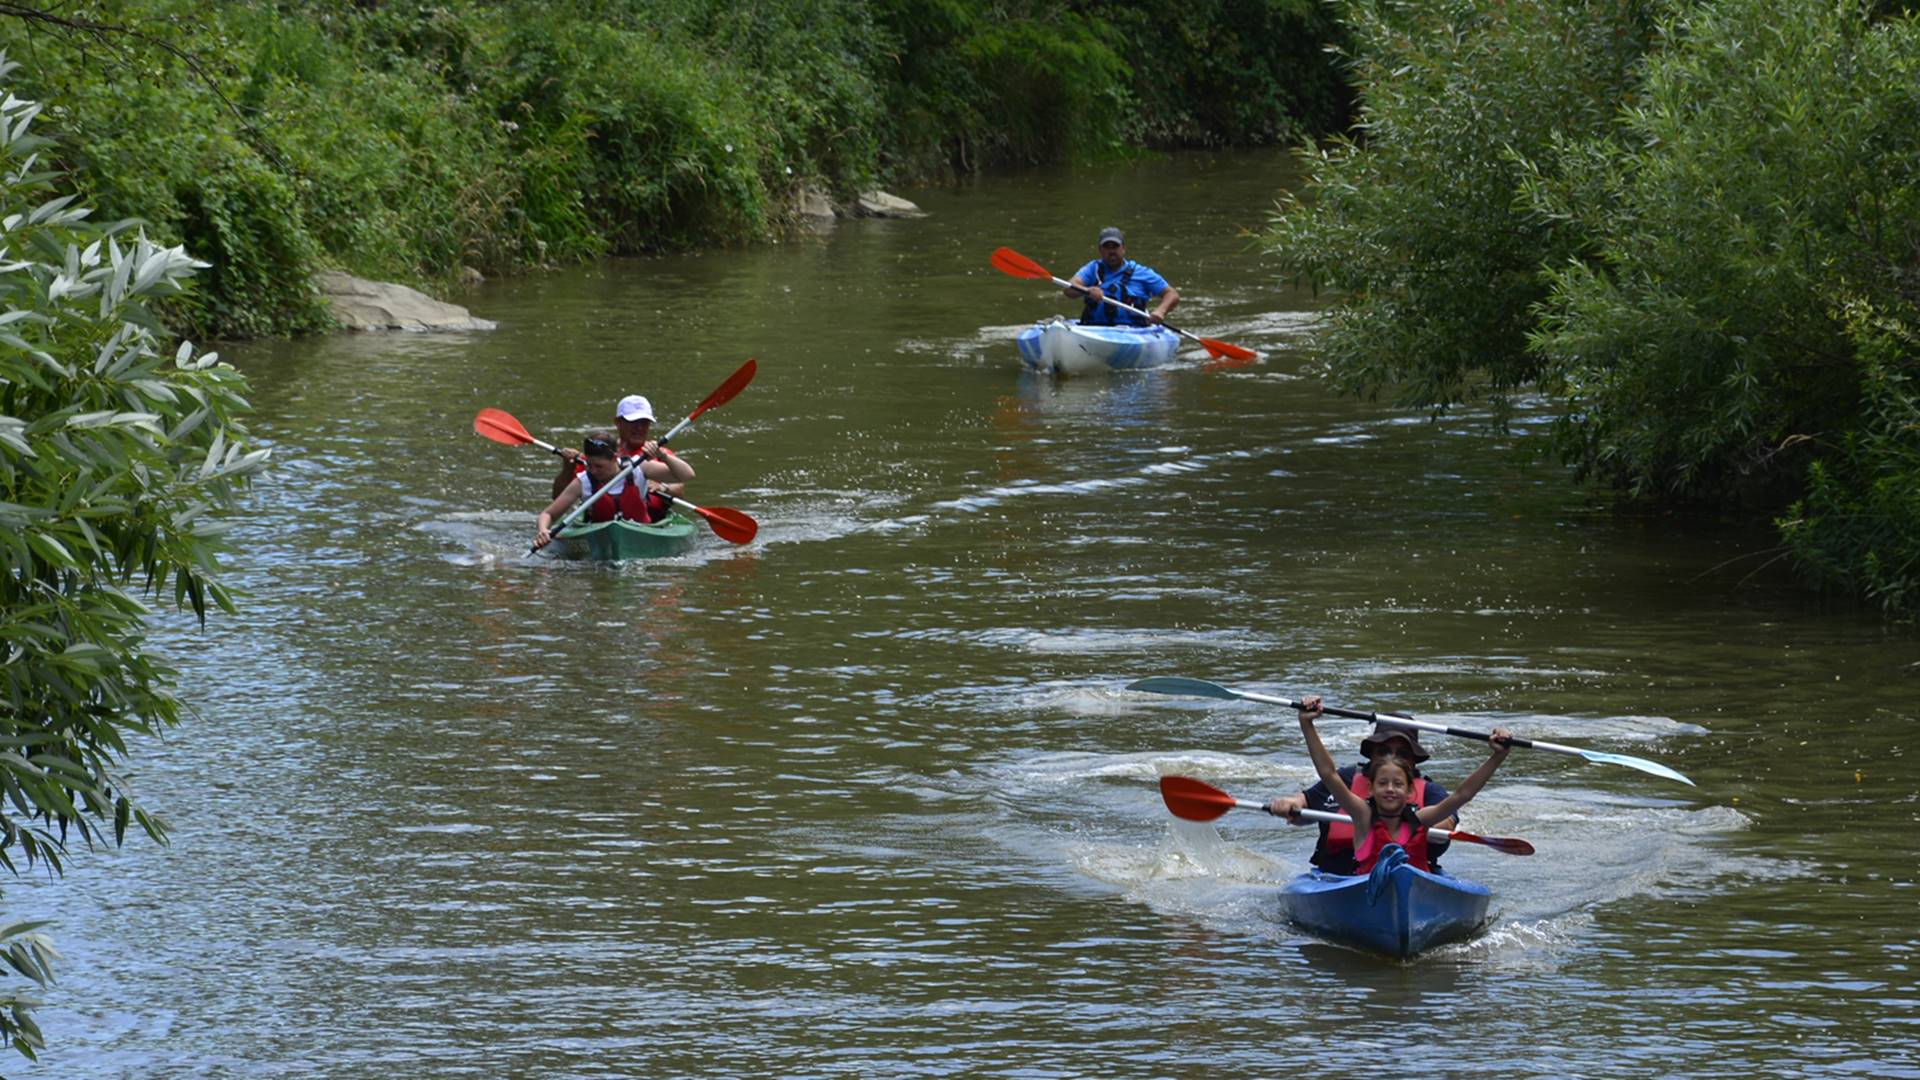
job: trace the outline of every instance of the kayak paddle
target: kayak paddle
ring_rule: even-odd
[[[676,497],[671,499],[675,506],[692,512],[707,522],[717,536],[734,544],[749,544],[757,533],[757,521],[739,510],[723,507],[703,508]],[[561,454],[558,448],[535,437],[512,415],[496,408],[485,408],[477,415],[474,424],[475,432],[493,441],[509,445],[534,445],[555,454]],[[548,532],[555,537],[594,502],[605,496],[619,480],[629,475],[643,459],[636,458],[618,473],[594,498],[577,505]],[[694,415],[725,400],[714,401],[711,397]],[[735,392],[751,378],[751,369],[743,368],[748,376],[733,388]]]
[[[691,423],[705,411],[726,403],[739,393],[754,377],[757,371],[757,364],[754,358],[750,358],[739,368],[718,388],[705,399],[685,418],[674,425],[666,434],[656,441],[664,446],[682,429]]]
[[[1236,690],[1203,680],[1183,677],[1152,677],[1129,683],[1128,689],[1178,696],[1245,700],[1299,709],[1301,703],[1278,697]],[[1678,771],[1650,760],[1627,755],[1589,750],[1547,742],[1514,737],[1508,742],[1512,747],[1536,749],[1580,757],[1592,763],[1620,765],[1693,786],[1693,782]],[[1419,720],[1400,714],[1368,712],[1323,706],[1324,712],[1329,715],[1485,741],[1490,741],[1490,734]]]
[[[750,543],[757,533],[757,522],[750,516],[740,511],[725,507],[705,508],[697,506],[677,497],[669,497],[674,506],[691,512],[706,520],[713,532],[724,540],[739,545]]]
[[[557,447],[534,437],[516,418],[502,410],[484,407],[474,419],[474,432],[494,441],[509,445],[534,445],[559,456],[565,456]],[[706,411],[728,402],[750,383],[757,372],[757,362],[750,358],[705,399],[684,419],[675,424],[658,442],[664,445],[676,434]]]
[[[991,262],[994,267],[1012,276],[1040,280],[1049,280],[1064,288],[1085,287],[1056,277],[1035,261],[1007,247],[1000,247],[991,255]],[[1200,344],[1213,356],[1243,362],[1254,360],[1258,356],[1255,352],[1240,346],[1213,339],[1205,338],[1163,322],[1165,328]],[[1123,310],[1145,317],[1151,317],[1148,313],[1103,294],[1105,301]]]
[[[734,544],[748,544],[757,532],[757,522],[745,513],[725,507],[703,508],[669,495],[673,505],[691,510],[707,522],[717,536]],[[591,498],[579,501],[564,517],[549,530],[549,536],[555,538],[594,503],[607,496],[621,480],[633,473],[646,458],[634,457]],[[529,555],[539,550],[538,545],[530,548]]]
[[[1192,821],[1212,821],[1234,808],[1255,809],[1272,813],[1267,804],[1235,798],[1226,792],[1198,780],[1180,776],[1162,776],[1160,780],[1161,793],[1168,808],[1175,816]],[[1535,853],[1533,845],[1524,839],[1505,837],[1488,837],[1459,830],[1428,829],[1429,836],[1439,839],[1480,844],[1508,854],[1531,855]],[[1297,812],[1302,819],[1320,822],[1338,822],[1351,824],[1351,818],[1346,815],[1303,809]]]
[[[474,429],[476,433],[493,441],[507,445],[535,445],[555,455],[565,456],[556,446],[536,438],[511,414],[496,408],[483,408],[474,420]]]

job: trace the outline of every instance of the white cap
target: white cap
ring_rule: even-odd
[[[616,415],[620,420],[634,421],[655,419],[653,411],[647,398],[639,395],[630,395],[621,399],[616,408]]]

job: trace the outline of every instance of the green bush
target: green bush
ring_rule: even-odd
[[[1342,389],[1371,397],[1391,387],[1403,404],[1442,408],[1481,396],[1500,400],[1536,379],[1540,361],[1526,350],[1533,309],[1547,294],[1540,268],[1580,251],[1584,237],[1567,219],[1533,213],[1519,199],[1530,177],[1554,170],[1564,139],[1606,131],[1629,87],[1648,32],[1640,6],[1629,1],[1556,4],[1455,0],[1415,6],[1351,0],[1339,8],[1354,40],[1351,69],[1362,94],[1355,134],[1303,152],[1304,192],[1284,194],[1265,238],[1291,273],[1345,293],[1318,339],[1331,376]]]
[[[1841,433],[1809,467],[1805,494],[1777,523],[1798,564],[1819,583],[1872,599],[1888,611],[1909,618],[1920,611],[1920,384],[1920,329],[1876,312],[1862,302],[1847,307],[1848,330],[1859,366],[1865,409],[1860,421]]]
[[[47,153],[75,177],[85,195],[111,217],[138,218],[155,237],[171,244],[186,241],[219,261],[218,277],[192,298],[169,305],[171,320],[191,333],[241,335],[326,328],[332,324],[308,281],[319,248],[306,228],[295,186],[285,173],[264,160],[255,133],[239,125],[232,106],[199,80],[178,56],[161,49],[95,52],[58,41],[31,49],[37,64],[20,75],[24,93],[54,98],[64,138]],[[168,25],[155,27],[162,40],[188,41]],[[0,29],[22,30],[17,24],[0,23]]]
[[[470,266],[486,272],[769,236],[784,226],[797,188],[814,184],[846,197],[878,183],[1014,163],[1123,155],[1142,142],[1219,144],[1277,139],[1324,119],[1340,100],[1317,36],[1331,29],[1304,0],[1209,0],[1175,11],[1176,32],[1129,9],[1078,12],[1027,0],[801,0],[747,6],[723,0],[589,0],[564,6],[525,0],[394,0],[349,6],[315,0],[249,0],[212,6],[181,0],[122,0],[109,10],[77,12],[120,28],[95,35],[21,7],[0,15],[0,47],[33,48],[32,91],[61,100],[70,137],[54,154],[105,214],[143,219],[155,237],[205,254],[215,266],[198,291],[171,304],[169,320],[199,336],[302,332],[329,325],[310,283],[312,270],[331,267],[434,289]]]
[[[1642,496],[1739,501],[1769,511],[1799,499],[1779,522],[1788,546],[1813,578],[1857,590],[1900,612],[1920,611],[1914,375],[1920,358],[1912,332],[1920,315],[1920,37],[1913,17],[1868,5],[1778,5],[1748,0],[1673,5],[1657,20],[1638,4],[1500,4],[1479,0],[1405,6],[1356,0],[1345,7],[1364,107],[1355,136],[1309,156],[1307,192],[1284,200],[1267,240],[1295,271],[1344,291],[1319,339],[1336,383],[1353,392],[1397,391],[1404,403],[1437,408],[1472,399],[1544,390],[1558,406],[1554,446],[1582,475]]]
[[[877,0],[881,21],[897,42],[897,77],[889,81],[891,126],[888,140],[895,169],[911,175],[964,172],[1000,164],[1111,156],[1133,132],[1134,110],[1120,32],[1110,22],[1051,6],[1017,3],[1000,8],[959,0]]]
[[[1842,313],[1843,301],[1857,296],[1899,318],[1910,302],[1900,295],[1920,242],[1920,173],[1911,150],[1920,138],[1920,42],[1909,19],[1872,23],[1861,9],[1729,0],[1688,8],[1667,20],[1635,101],[1613,133],[1592,143],[1559,185],[1540,185],[1535,200],[1543,213],[1578,220],[1592,241],[1587,259],[1549,267],[1552,288],[1534,344],[1550,373],[1545,386],[1561,398],[1563,450],[1585,471],[1631,490],[1716,497],[1793,473],[1819,445],[1863,416],[1862,371]]]
[[[616,251],[638,251],[754,236],[768,224],[770,198],[759,160],[766,147],[752,126],[756,113],[745,79],[713,65],[683,47],[613,26],[576,22],[570,16],[521,13],[501,43],[500,100],[522,146],[549,144],[550,133],[576,131],[557,142],[578,149],[569,164],[583,197],[580,210]]]

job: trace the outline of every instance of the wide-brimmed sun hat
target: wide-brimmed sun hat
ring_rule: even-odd
[[[1418,739],[1418,730],[1382,722],[1360,743],[1363,757],[1372,758],[1378,748],[1390,739],[1403,738],[1408,742],[1412,757],[1416,764],[1426,760],[1431,756],[1421,745]]]

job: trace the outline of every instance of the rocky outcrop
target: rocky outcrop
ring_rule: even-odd
[[[316,286],[329,303],[342,328],[358,330],[457,331],[496,329],[496,322],[473,316],[466,308],[440,301],[402,285],[370,281],[337,271],[324,271],[313,276]]]
[[[860,195],[855,204],[855,212],[860,216],[883,217],[918,217],[925,216],[925,212],[912,202],[879,190],[872,190]]]
[[[836,218],[836,210],[830,197],[823,190],[809,186],[800,189],[795,196],[795,214],[800,220],[822,223],[829,223]]]
[[[925,212],[912,202],[876,189],[861,194],[850,204],[838,204],[822,189],[809,185],[799,189],[794,195],[794,212],[797,219],[803,223],[826,225],[841,217],[864,217],[905,218],[925,216]]]

